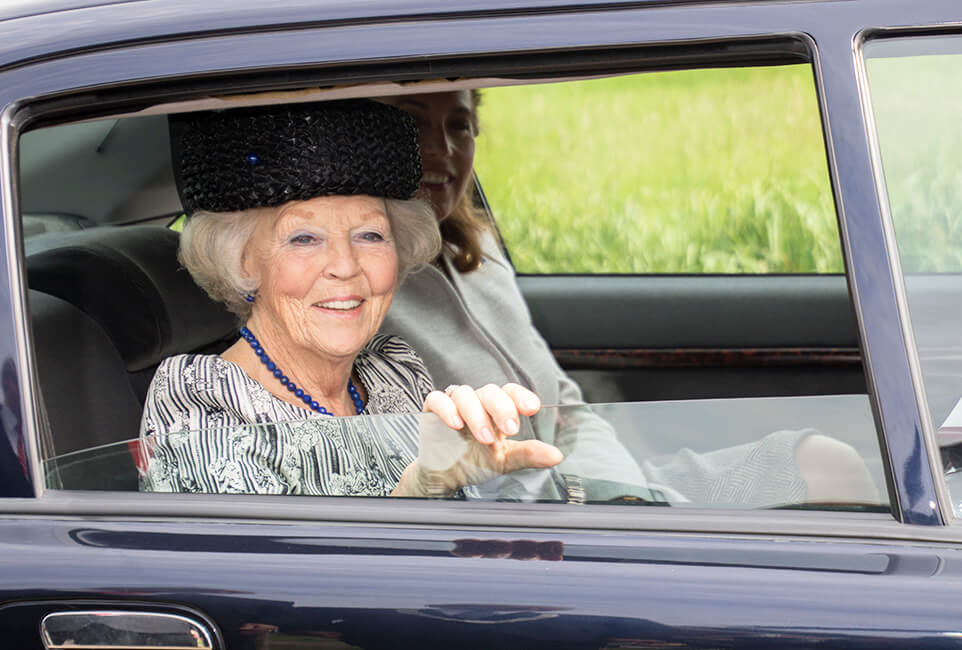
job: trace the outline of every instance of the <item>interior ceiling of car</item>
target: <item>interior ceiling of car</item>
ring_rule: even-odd
[[[318,87],[250,93],[231,94],[200,98],[193,100],[158,104],[139,111],[117,116],[125,117],[166,114],[204,110],[220,110],[239,107],[285,103],[300,103],[346,99],[440,92],[459,90],[558,82],[558,78],[526,79],[487,77],[482,78],[434,79],[400,82],[386,82],[344,85],[327,87]],[[564,81],[575,81],[608,77],[619,75],[606,75],[565,76]]]
[[[136,119],[110,119],[41,129],[24,134],[20,144],[21,180],[21,210],[25,215],[38,214],[68,215],[85,218],[97,223],[122,223],[180,211],[180,206],[171,172],[167,121],[163,115]]]
[[[37,129],[24,134],[21,141],[21,209],[25,217],[39,216],[49,231],[51,221],[65,218],[89,220],[98,224],[129,223],[164,215],[176,215],[181,209],[170,168],[170,155],[166,115],[173,113],[234,108],[248,106],[409,94],[551,82],[558,79],[465,78],[349,85],[202,97],[195,100],[156,104],[143,110],[116,115],[108,119],[87,120],[65,125]],[[594,75],[568,79],[577,80],[612,75]],[[85,170],[83,176],[75,172],[79,169]]]

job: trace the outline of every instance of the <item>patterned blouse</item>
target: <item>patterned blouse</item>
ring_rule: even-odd
[[[149,388],[140,430],[141,446],[148,458],[140,487],[146,491],[326,495],[389,496],[406,466],[418,456],[418,417],[379,418],[373,427],[368,418],[323,416],[279,399],[237,365],[215,355],[178,355],[161,362]],[[368,396],[363,414],[418,414],[433,384],[419,357],[407,344],[395,336],[377,335],[359,354],[353,367]]]

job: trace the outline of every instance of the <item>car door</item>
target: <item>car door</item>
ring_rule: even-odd
[[[898,268],[890,265],[851,42],[870,16],[882,24],[905,24],[909,11],[895,4],[835,2],[528,7],[439,7],[419,13],[392,3],[374,6],[235,3],[230,9],[148,1],[17,16],[1,23],[2,186],[4,259],[0,289],[0,354],[11,361],[18,397],[5,397],[13,443],[3,477],[16,476],[24,457],[32,496],[7,487],[0,505],[0,625],[16,647],[376,648],[429,646],[554,648],[827,646],[951,646],[957,644],[958,533],[919,405],[898,293]],[[682,381],[655,401],[598,407],[625,440],[663,444],[669,452],[693,441],[708,448],[720,422],[765,433],[780,425],[779,405],[861,433],[861,454],[875,458],[880,499],[873,505],[790,503],[781,508],[749,510],[709,504],[668,507],[606,503],[585,504],[141,493],[134,489],[86,490],[56,482],[54,469],[90,458],[135,471],[127,440],[136,438],[136,397],[127,357],[93,312],[27,284],[32,244],[23,238],[26,195],[20,191],[30,132],[105,119],[100,145],[111,146],[111,121],[254,101],[249,94],[271,101],[377,94],[386,83],[465,81],[480,87],[671,68],[737,67],[790,62],[809,70],[817,98],[845,276],[826,278],[575,277],[521,278],[537,325],[558,349],[646,351],[661,347],[706,348],[709,356],[735,348],[803,348],[851,346],[852,312],[866,393],[853,397],[851,353],[848,379],[821,392],[811,389],[817,369],[782,368],[786,386],[770,392],[756,385],[747,394],[782,396],[772,414],[766,400],[696,399],[742,395],[728,387],[685,391]],[[71,417],[54,417],[50,411],[79,396],[87,408],[74,417],[76,427],[108,432],[116,442],[76,457],[55,453]],[[742,337],[735,319],[714,331],[674,324],[689,312],[702,322],[724,317],[698,308],[719,293],[714,304],[740,304],[753,319]],[[50,186],[93,200],[109,192],[91,181],[93,170],[77,166]],[[97,289],[131,326],[137,317],[109,300],[137,270],[131,265],[104,277]],[[613,376],[594,353],[579,380],[606,382]],[[151,227],[127,224],[105,229],[128,240],[135,233],[170,240]],[[915,19],[949,20],[953,6],[932,2]],[[614,381],[636,388],[661,381],[656,374],[639,378],[635,369]],[[803,315],[830,321],[781,331]],[[72,327],[41,332],[51,313]],[[825,307],[798,305],[799,294]],[[700,372],[699,386],[717,386]],[[766,302],[780,313],[768,320]]]

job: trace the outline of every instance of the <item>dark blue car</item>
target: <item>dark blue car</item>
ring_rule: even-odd
[[[0,7],[0,388],[0,647],[20,649],[576,648],[962,647],[962,484],[955,479],[962,460],[962,196],[962,7],[954,0],[559,1],[555,0],[373,1],[14,0]],[[150,458],[138,436],[146,390],[160,361],[176,353],[218,353],[237,340],[237,322],[198,288],[176,260],[182,210],[171,171],[168,116],[203,109],[483,88],[477,175],[479,204],[495,222],[535,325],[559,362],[636,461],[730,449],[775,431],[817,429],[853,448],[874,482],[878,498],[804,500],[751,509],[592,489],[600,477],[585,477],[581,499],[524,495],[434,499],[147,493],[139,480]],[[570,407],[547,405],[542,416],[562,420]],[[392,416],[368,416],[375,430]]]

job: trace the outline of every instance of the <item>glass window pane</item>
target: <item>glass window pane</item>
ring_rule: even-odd
[[[311,419],[178,432],[68,453],[46,460],[48,488],[78,488],[92,471],[122,477],[138,472],[141,491],[328,496],[387,496],[397,481],[396,476],[413,458],[430,477],[419,497],[489,501],[774,508],[795,507],[887,511],[882,464],[867,396],[830,396],[820,397],[629,403],[544,408],[539,414],[524,421],[520,438],[537,428],[541,434],[575,420],[580,424],[578,436],[552,440],[567,453],[564,462],[555,468],[498,475],[479,459],[477,442],[450,430],[434,415],[413,414]],[[837,497],[812,501],[795,466],[794,449],[823,432],[850,445],[877,492],[870,498]],[[451,486],[456,475],[472,485],[458,489]],[[409,444],[395,445],[403,437]]]
[[[476,167],[515,266],[520,273],[840,273],[843,268],[811,65],[658,72],[584,81],[487,89],[483,94]]]
[[[962,156],[962,131],[958,126],[962,117],[962,88],[958,81],[962,72],[962,40],[957,37],[926,37],[874,41],[865,45],[866,66],[886,188],[903,271],[913,329],[921,363],[924,387],[934,427],[942,430],[940,437],[947,467],[960,467],[950,415],[962,396],[962,333],[957,316],[962,312]]]

